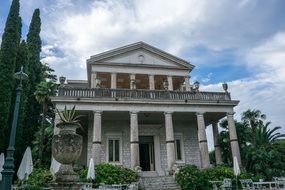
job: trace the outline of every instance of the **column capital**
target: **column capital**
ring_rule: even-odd
[[[167,111],[163,113],[165,114],[163,115],[171,115],[175,112]]]
[[[95,110],[93,110],[93,114],[100,115],[101,115],[103,111]]]
[[[118,73],[116,72],[109,72],[113,75],[116,75]]]
[[[218,123],[218,121],[212,121],[211,124],[213,125],[217,125]]]
[[[196,115],[199,116],[203,116],[205,112],[196,112]]]
[[[148,76],[152,76],[151,77],[156,75],[152,74],[148,74]]]
[[[129,111],[130,115],[136,115],[140,112],[139,111],[133,110],[134,111]]]
[[[235,113],[236,112],[227,112],[227,116],[233,116]]]

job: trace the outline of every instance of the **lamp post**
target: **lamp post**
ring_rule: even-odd
[[[22,87],[22,80],[28,77],[23,71],[23,66],[22,66],[20,71],[14,74],[14,77],[20,81],[18,86],[16,89],[16,98],[14,111],[13,116],[12,128],[11,129],[9,142],[9,146],[7,150],[7,156],[5,160],[5,163],[3,167],[4,169],[2,172],[2,188],[0,189],[6,190],[10,190],[12,187],[12,183],[14,171],[14,152],[15,148],[14,148],[16,132],[17,124],[19,109]]]

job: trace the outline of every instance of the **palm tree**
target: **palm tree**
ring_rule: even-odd
[[[34,94],[36,99],[42,106],[42,118],[40,132],[40,141],[38,157],[38,164],[41,165],[42,163],[43,147],[45,131],[45,125],[46,117],[48,109],[48,103],[50,100],[50,96],[54,95],[56,90],[56,84],[51,81],[43,81],[37,85],[36,90]]]
[[[266,119],[266,115],[261,113],[261,112],[262,111],[253,109],[254,110],[248,109],[248,110],[242,113],[242,118],[241,118],[245,125],[247,125],[251,128],[252,132],[252,143],[255,147],[256,145],[256,132],[258,125],[262,124],[264,119]]]
[[[259,146],[264,146],[272,144],[275,141],[283,137],[285,137],[285,134],[282,134],[278,132],[277,131],[282,128],[279,126],[272,129],[269,128],[269,125],[272,123],[270,122],[266,122],[265,126],[263,123],[259,125],[258,125],[256,133],[256,145]]]

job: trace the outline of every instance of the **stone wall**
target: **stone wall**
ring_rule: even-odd
[[[102,120],[102,135],[101,158],[101,162],[107,162],[106,150],[107,142],[107,135],[120,135],[122,139],[122,160],[121,164],[125,167],[130,167],[130,125],[128,120],[120,120],[116,121],[108,120]],[[182,164],[192,164],[196,165],[200,168],[200,157],[196,123],[191,123],[183,121],[174,121],[173,124],[175,136],[177,134],[182,135],[183,139],[184,153],[184,159],[185,163],[179,163]],[[164,124],[157,125],[159,124],[151,125],[153,124],[141,125],[139,123],[139,135],[148,135],[155,136],[159,141],[159,150],[155,147],[155,151],[160,151],[158,157],[155,153],[155,158],[159,160],[159,164],[155,163],[156,167],[156,170],[161,170],[161,175],[165,175],[167,172],[167,163],[165,135],[165,128]],[[93,122],[89,120],[88,133],[88,142],[84,145],[88,148],[86,159],[90,160],[92,153],[92,142]]]

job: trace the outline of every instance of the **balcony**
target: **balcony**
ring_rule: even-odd
[[[154,90],[141,90],[119,89],[114,89],[100,88],[92,89],[88,88],[84,89],[82,88],[60,87],[58,93],[58,97],[84,98],[108,98],[121,99],[144,100],[181,100],[186,101],[190,100],[211,101],[231,101],[230,94],[225,92],[194,92],[176,91]]]

